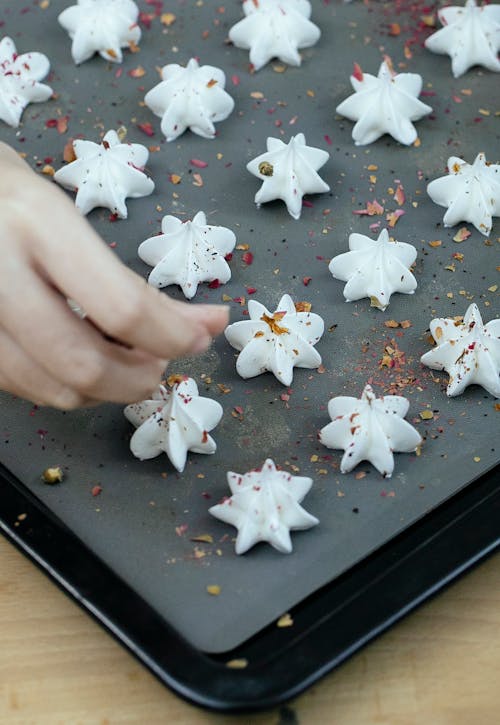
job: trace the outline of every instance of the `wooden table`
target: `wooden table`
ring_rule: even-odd
[[[136,723],[143,725],[219,725],[224,723],[286,725],[414,725],[497,725],[500,721],[500,553],[493,557],[430,603],[421,608],[294,702],[273,712],[254,716],[226,717],[197,710],[170,693],[109,636],[0,536],[0,724],[5,725],[58,725]]]

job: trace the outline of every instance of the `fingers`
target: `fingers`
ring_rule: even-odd
[[[132,402],[148,397],[161,378],[168,358],[205,351],[213,337],[221,332],[228,323],[228,311],[226,307],[182,303],[169,298],[124,266],[104,243],[61,190],[33,174],[15,152],[0,143],[0,163],[10,164],[9,173],[0,180],[2,263],[0,271],[0,388],[42,404],[68,409],[101,401]],[[65,300],[71,296],[88,314],[87,320],[79,319],[69,308]],[[10,181],[8,187],[4,182],[7,175]],[[113,339],[125,344],[114,344]]]
[[[28,168],[26,162],[23,161],[15,150],[5,143],[0,141],[0,161],[2,164],[7,163],[22,168]]]
[[[38,367],[45,384],[50,379],[64,389],[80,397],[67,403],[56,402],[57,407],[74,407],[84,400],[107,400],[115,402],[133,402],[147,397],[158,383],[165,368],[166,361],[137,350],[127,349],[106,340],[91,324],[79,318],[71,311],[64,298],[51,288],[28,267],[20,265],[17,270],[17,275],[3,280],[2,296],[0,300],[0,317],[4,332],[13,340],[29,359],[32,367]],[[14,374],[18,390],[22,386],[30,388],[30,395],[22,394],[33,399],[40,399],[39,391],[40,381],[31,384],[26,363],[20,376],[10,360],[9,373],[11,379]],[[23,294],[16,297],[13,287],[13,278],[17,289],[23,289]],[[12,299],[16,299],[16,305],[7,303]]]
[[[47,405],[66,410],[88,405],[91,401],[84,396],[63,385],[36,364],[31,359],[10,336],[0,329],[0,388],[20,397],[30,400],[36,404]]]
[[[37,230],[41,238],[34,252],[46,276],[68,297],[75,299],[97,326],[109,336],[156,356],[170,358],[201,352],[209,346],[212,337],[220,333],[228,323],[228,309],[222,306],[189,304],[173,300],[152,286],[121,263],[114,253],[105,246],[86,220],[79,216],[71,205],[64,204],[58,211],[58,215],[49,228]],[[54,238],[63,240],[62,244],[54,245]]]

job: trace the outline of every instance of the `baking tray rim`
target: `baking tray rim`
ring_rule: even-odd
[[[0,532],[123,645],[165,685],[192,704],[225,713],[248,713],[272,708],[294,697],[333,669],[408,613],[500,547],[500,463],[495,466],[331,582],[293,608],[293,627],[279,630],[273,623],[233,651],[217,655],[208,655],[192,646],[137,593],[116,574],[94,553],[18,479],[0,462]],[[227,661],[244,658],[250,652],[249,665],[241,669],[228,668]],[[342,617],[342,627],[338,626],[338,617]]]

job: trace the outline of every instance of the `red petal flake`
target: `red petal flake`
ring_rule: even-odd
[[[405,195],[403,189],[401,185],[398,185],[394,197],[398,205],[401,206],[404,204],[405,200]]]
[[[141,123],[137,124],[137,127],[144,133],[151,138],[154,134],[154,130],[151,123],[149,122],[143,122],[145,123]]]
[[[361,82],[364,78],[362,69],[358,63],[354,63],[352,76],[357,80]]]
[[[145,69],[140,65],[135,68],[128,71],[128,75],[133,78],[139,78],[143,77],[146,73]]]

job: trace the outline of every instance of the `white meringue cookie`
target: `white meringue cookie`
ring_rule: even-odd
[[[151,285],[161,288],[173,284],[178,284],[187,298],[191,299],[196,294],[198,283],[216,280],[225,284],[231,277],[231,271],[224,257],[234,249],[236,238],[232,230],[219,226],[207,225],[204,212],[199,211],[192,220],[183,222],[172,216],[164,216],[162,222],[162,234],[147,239],[139,246],[138,255],[145,262],[154,267],[148,280]]]
[[[279,199],[284,201],[291,216],[295,219],[300,218],[302,207],[302,197],[306,194],[329,192],[330,188],[316,172],[329,160],[329,153],[314,147],[306,146],[304,133],[300,133],[292,137],[287,145],[280,140],[272,137],[267,137],[267,152],[260,155],[247,164],[247,170],[264,182],[256,194],[255,202],[259,208],[261,204],[274,200]]]
[[[465,7],[455,6],[444,7],[438,10],[438,17],[444,27],[434,33],[426,39],[425,44],[426,48],[435,53],[449,55],[452,61],[452,72],[455,78],[462,75],[473,66],[482,66],[492,71],[500,72],[500,62],[498,58],[498,53],[500,49],[500,4],[477,6],[476,0],[466,0]]]
[[[335,449],[339,448],[345,451],[341,461],[340,469],[342,473],[350,472],[360,461],[369,461],[385,477],[391,477],[394,467],[393,452],[414,452],[422,441],[420,434],[404,419],[409,407],[409,401],[401,396],[387,395],[377,399],[370,385],[366,385],[360,399],[339,395],[328,402],[328,412],[332,422],[321,429],[319,435],[321,443],[329,448]]]
[[[232,495],[221,503],[210,508],[208,512],[221,521],[235,526],[238,530],[235,547],[236,554],[243,554],[259,542],[267,542],[281,553],[291,553],[293,547],[289,530],[302,530],[311,528],[319,523],[318,519],[307,512],[300,505],[313,483],[311,478],[294,476],[285,471],[278,471],[272,459],[267,459],[261,469],[243,474],[228,472],[227,479]]]
[[[462,322],[447,318],[436,318],[430,322],[430,331],[438,346],[421,356],[421,363],[434,370],[445,370],[450,375],[446,393],[449,397],[461,394],[467,386],[474,384],[479,385],[496,398],[500,398],[500,319],[495,319],[484,325],[477,305],[473,303],[468,307]]]
[[[301,66],[301,57],[297,49],[313,46],[321,36],[319,28],[309,20],[311,13],[311,3],[307,0],[243,0],[243,10],[246,17],[234,25],[229,32],[229,38],[237,48],[250,49],[250,61],[257,72],[273,58],[278,58],[283,62],[293,66]]]
[[[446,227],[452,227],[462,221],[472,223],[476,229],[486,236],[491,232],[492,224],[492,216],[500,216],[500,165],[490,164],[486,162],[484,153],[479,153],[472,165],[457,157],[449,157],[447,164],[449,174],[432,181],[427,185],[427,192],[433,201],[440,206],[449,207],[443,218],[443,222]]]
[[[356,121],[352,134],[355,145],[368,145],[387,133],[403,145],[410,145],[417,139],[417,132],[411,121],[415,121],[432,112],[432,108],[418,100],[422,87],[422,79],[420,75],[407,73],[395,74],[385,60],[381,65],[377,77],[365,72],[360,79],[352,75],[350,79],[355,92],[336,107],[336,112],[352,121]]]
[[[234,100],[225,90],[225,74],[221,69],[206,65],[200,67],[196,59],[191,58],[185,68],[177,64],[170,64],[163,67],[161,71],[162,81],[147,93],[144,100],[153,113],[161,118],[161,129],[168,141],[173,141],[189,128],[192,132],[206,138],[213,139],[216,133],[214,123],[224,120],[230,115],[234,107]]]
[[[376,241],[362,234],[352,233],[349,238],[349,251],[335,256],[329,264],[329,269],[334,277],[347,282],[343,292],[346,301],[350,302],[366,297],[370,298],[372,306],[385,310],[389,303],[391,295],[395,292],[413,294],[418,284],[409,268],[416,260],[417,252],[413,245],[396,241],[389,241],[388,229],[382,229]]]
[[[249,319],[230,324],[224,332],[229,343],[240,352],[236,365],[237,372],[245,379],[257,376],[267,371],[271,371],[282,384],[291,385],[294,367],[317,368],[321,363],[321,357],[314,347],[324,333],[324,322],[320,316],[311,312],[298,312],[290,296],[285,294],[281,299],[275,312],[271,313],[261,303],[251,299],[248,304]]]
[[[36,51],[18,55],[15,44],[11,38],[6,36],[0,42],[0,119],[12,127],[18,127],[24,110],[29,103],[42,102],[46,101],[51,97],[53,92],[50,87],[39,82],[48,75],[50,68],[49,59],[43,54]]]
[[[197,385],[191,377],[173,376],[178,378],[169,390],[161,384],[153,394],[152,399],[129,405],[124,410],[125,417],[137,428],[130,441],[130,448],[134,456],[142,460],[151,459],[165,452],[175,468],[181,473],[185,468],[188,451],[212,455],[216,450],[216,442],[207,434],[219,423],[224,410],[217,401],[199,396]]]
[[[119,63],[123,60],[122,49],[137,44],[141,36],[141,31],[137,22],[139,14],[138,6],[132,0],[77,0],[77,4],[69,7],[62,11],[58,17],[58,21],[67,32],[72,40],[72,46],[71,51],[74,62],[79,65],[97,53],[106,60]]]
[[[151,194],[154,189],[154,182],[142,172],[149,155],[147,148],[141,144],[121,143],[115,130],[110,130],[105,135],[101,144],[97,144],[90,141],[77,139],[72,142],[76,160],[58,170],[54,175],[54,180],[64,187],[76,191],[75,206],[85,215],[96,207],[105,207],[121,218],[127,218],[127,209],[125,201],[126,197],[137,198]]]

